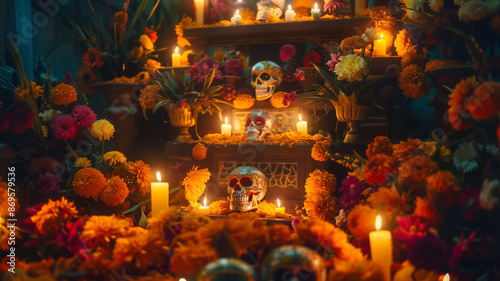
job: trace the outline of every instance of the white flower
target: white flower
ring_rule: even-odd
[[[480,192],[479,196],[480,206],[485,209],[490,211],[498,207],[500,198],[500,180],[496,179],[489,182],[486,178],[483,183],[481,192]]]
[[[50,110],[45,110],[43,113],[39,113],[39,117],[43,120],[42,121],[49,123],[53,120],[52,119],[60,114],[62,114],[61,112],[57,110],[49,109]]]
[[[460,145],[457,149],[454,154],[453,160],[455,165],[458,170],[465,172],[469,172],[473,170],[479,166],[476,160],[479,156],[472,142],[467,142]]]
[[[429,6],[433,11],[438,12],[442,9],[444,5],[444,1],[442,0],[429,0]]]

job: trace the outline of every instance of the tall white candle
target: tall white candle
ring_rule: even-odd
[[[450,277],[449,273],[446,273],[446,274],[443,279],[442,281],[450,281]]]
[[[228,124],[228,120],[226,116],[225,118],[225,124],[222,124],[221,127],[221,134],[226,135],[231,135],[232,127],[232,125]]]
[[[172,66],[175,67],[179,67],[181,66],[179,50],[179,47],[176,47],[175,51],[172,55]]]
[[[297,125],[297,132],[306,134],[308,133],[307,122],[308,121],[303,121],[301,120],[301,116],[299,113],[299,120],[296,125]]]
[[[169,205],[169,183],[165,182],[161,182],[161,176],[160,172],[156,172],[157,182],[151,182],[151,195],[152,213],[152,217],[156,216],[162,211],[168,209]]]
[[[235,25],[239,25],[242,19],[242,17],[239,13],[239,9],[237,9],[234,16],[231,19],[232,24]]]
[[[202,26],[204,23],[204,4],[205,6],[204,0],[195,0],[196,12],[196,25],[198,26]]]
[[[286,22],[290,22],[293,21],[294,18],[296,14],[294,11],[294,9],[293,11],[290,4],[288,7],[288,9],[285,13],[285,20]]]
[[[392,250],[391,232],[387,230],[381,230],[382,221],[381,220],[381,215],[377,215],[375,226],[376,230],[369,233],[370,246],[371,252],[371,258],[373,262],[378,264],[382,267],[385,281],[390,281],[391,279]]]

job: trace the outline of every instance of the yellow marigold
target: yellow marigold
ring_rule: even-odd
[[[209,263],[218,259],[217,253],[215,249],[204,243],[201,243],[197,241],[187,241],[187,244],[179,243],[177,244],[170,259],[170,265],[174,273],[175,273],[181,276],[189,276],[196,277],[203,267]]]
[[[152,59],[148,59],[145,64],[144,69],[148,71],[150,75],[150,76],[154,76],[156,73],[156,71],[157,69],[162,67],[160,62],[156,61]]]
[[[59,105],[67,105],[77,100],[77,93],[74,87],[70,85],[63,83],[61,83],[52,89],[50,95],[50,99],[54,104]]]
[[[427,184],[427,195],[430,200],[438,199],[441,204],[447,208],[453,207],[458,201],[460,194],[460,188],[458,180],[454,174],[449,171],[438,171],[438,172],[426,178]],[[438,198],[434,198],[434,193],[435,195]]]
[[[366,60],[360,56],[353,54],[349,54],[341,57],[335,66],[334,72],[338,75],[336,79],[341,80],[347,79],[348,82],[360,81],[363,79],[363,75],[368,75],[369,69]]]
[[[415,205],[416,207],[414,211],[414,214],[419,217],[426,219],[429,223],[430,226],[433,227],[437,228],[441,226],[444,221],[444,215],[438,210],[436,206],[432,204],[433,203],[420,197],[417,197],[415,201]]]
[[[93,248],[100,247],[105,250],[111,250],[111,243],[116,239],[125,235],[127,228],[131,227],[131,223],[127,220],[118,218],[114,215],[110,216],[93,216],[84,224],[84,229],[80,235],[80,239],[90,242]]]
[[[80,157],[75,161],[74,166],[77,167],[83,168],[87,168],[91,167],[91,161],[86,157]]]
[[[118,176],[114,176],[107,180],[105,187],[98,196],[106,205],[111,206],[117,206],[123,203],[127,197],[129,193],[126,183]]]
[[[329,280],[342,281],[385,281],[384,273],[380,265],[370,260],[366,259],[365,260],[351,261],[345,261],[339,260],[335,262],[335,266],[333,270],[329,274]]]
[[[270,100],[271,105],[276,108],[284,108],[288,107],[290,103],[286,103],[288,104],[286,105],[283,104],[283,99],[285,92],[279,91],[272,96]]]
[[[76,193],[87,198],[92,197],[96,201],[100,193],[104,188],[106,184],[106,180],[103,174],[98,170],[94,168],[82,168],[76,172],[73,178],[72,185],[73,188]]]
[[[400,211],[404,212],[406,211],[410,211],[409,198],[408,194],[404,192],[400,195],[394,186],[390,188],[386,187],[380,187],[375,193],[371,193],[367,201],[372,207],[372,208],[377,209],[382,206],[385,214],[391,220],[397,212]]]
[[[138,235],[125,238],[117,238],[113,253],[113,259],[120,264],[129,264],[135,268],[144,271],[152,266],[161,267],[169,251],[166,241],[158,235],[149,232],[145,235]]]
[[[77,210],[73,203],[63,197],[59,200],[53,201],[49,199],[49,202],[42,206],[42,207],[36,214],[31,217],[31,221],[35,224],[38,231],[42,234],[54,234],[59,232],[61,226],[65,223],[67,219],[76,217],[77,213]]]
[[[304,202],[304,208],[306,211],[308,216],[322,219],[327,221],[333,219],[338,213],[338,211],[335,207],[339,204],[337,198],[333,196],[330,192],[320,189],[310,193],[306,193],[306,198]]]
[[[190,42],[186,39],[183,36],[183,30],[187,28],[191,28],[195,26],[196,24],[191,17],[183,17],[179,24],[175,26],[175,30],[177,37],[177,45],[182,48],[186,46],[191,46]]]
[[[29,95],[30,91],[30,89],[29,88],[23,89],[21,85],[19,85],[14,91],[14,96],[15,100],[21,103],[24,103]],[[32,92],[35,99],[38,97],[42,96],[43,92],[42,86],[37,85],[34,81],[30,81],[32,82],[30,83]]]
[[[311,156],[314,160],[323,162],[328,160],[329,154],[326,149],[322,145],[318,144],[314,144],[311,151]]]
[[[372,143],[369,144],[367,149],[366,151],[366,155],[369,161],[374,155],[381,153],[391,156],[393,152],[392,144],[390,139],[388,137],[384,136],[377,136]]]
[[[181,184],[185,187],[185,194],[186,198],[190,203],[192,205],[197,202],[200,197],[205,191],[206,184],[210,178],[211,174],[207,168],[198,170],[199,166],[194,166],[191,170],[186,176]]]
[[[182,216],[180,224],[180,226],[183,232],[191,232],[196,231],[201,227],[207,224],[211,219],[203,214],[197,213],[198,210],[194,210],[194,211],[188,214]]]
[[[88,129],[92,136],[102,141],[107,140],[114,136],[113,135],[115,131],[114,127],[108,120],[102,119],[94,122]]]
[[[363,239],[367,238],[370,232],[375,230],[375,225],[374,223],[377,216],[377,212],[369,206],[365,205],[356,205],[349,213],[347,217],[347,227],[350,233],[355,237],[359,239]]]
[[[397,35],[394,44],[398,56],[403,56],[406,52],[412,45],[406,29],[401,29]]]
[[[322,171],[317,169],[310,173],[308,178],[306,179],[305,188],[306,193],[313,193],[317,190],[324,190],[333,193],[336,189],[337,181],[336,176],[326,171]]]
[[[127,160],[123,153],[122,153],[118,151],[112,151],[105,153],[103,156],[103,160],[109,163],[106,163],[111,166],[111,165],[120,164],[126,163]]]
[[[144,195],[150,192],[151,186],[152,177],[151,170],[150,166],[142,161],[138,161],[132,162],[129,167],[128,172],[134,175],[136,180],[140,187],[140,191],[141,195]]]
[[[192,150],[192,155],[195,160],[202,160],[206,159],[207,155],[207,147],[200,143],[199,143],[195,145]]]
[[[404,186],[407,190],[411,190],[411,193],[415,195],[425,195],[426,191],[426,178],[431,175],[437,172],[439,168],[437,164],[427,157],[423,156],[416,156],[401,164],[398,170],[398,179]]]
[[[233,100],[233,104],[236,109],[246,109],[250,108],[254,105],[255,101],[255,99],[252,95],[246,94],[237,94],[235,99]]]
[[[217,215],[225,215],[229,213],[230,213],[230,201],[226,199],[223,199],[212,202],[209,206],[210,212],[210,214]]]
[[[177,212],[177,206],[170,206],[168,209],[164,210],[154,217],[148,218],[148,228],[150,232],[156,233],[162,237],[166,236],[165,231],[171,229],[167,226],[171,223],[174,223],[180,219],[180,217]],[[175,233],[171,233],[169,234],[175,235]]]
[[[361,250],[355,247],[349,243],[345,232],[328,222],[317,219],[313,219],[299,224],[295,226],[296,232],[301,240],[312,244],[321,246],[324,248],[333,252],[335,256],[342,260],[353,261],[363,260],[364,258]]]
[[[428,94],[430,87],[430,83],[425,81],[426,77],[422,68],[422,67],[416,64],[412,64],[402,69],[401,73],[398,78],[399,85],[402,90],[404,95],[408,97],[416,98],[420,98]]]
[[[139,37],[139,40],[142,46],[148,51],[152,51],[154,49],[154,45],[148,35],[144,34]]]
[[[340,48],[343,51],[348,51],[354,49],[361,49],[366,47],[367,45],[367,43],[363,37],[358,35],[353,35],[355,36],[348,37],[341,41]]]
[[[261,202],[260,202],[256,211],[257,214],[262,218],[274,218],[275,216],[275,210],[277,207],[274,203],[270,202],[263,201]]]

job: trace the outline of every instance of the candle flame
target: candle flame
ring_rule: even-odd
[[[228,124],[228,120],[226,116],[225,119],[225,124]]]
[[[301,114],[299,114],[299,121],[302,121],[301,116]]]
[[[379,231],[381,229],[382,225],[382,220],[380,215],[377,215],[375,225],[376,230]]]
[[[179,47],[176,47],[175,52],[177,54],[179,50]]]
[[[380,36],[380,39],[384,38],[383,37],[383,32]]]
[[[314,8],[317,9],[318,9],[317,3],[316,2]]]
[[[179,281],[186,281],[186,279],[184,278],[180,278]]]
[[[161,175],[159,171],[157,171],[156,176],[158,182],[161,182]]]
[[[277,202],[277,207],[280,208],[280,202],[278,197]]]
[[[444,277],[443,280],[444,281],[450,281],[450,277],[448,272]]]
[[[206,197],[205,195],[204,202],[204,206],[208,205],[207,204],[206,201]]]
[[[237,9],[235,15],[239,15],[239,9]]]
[[[289,3],[288,10],[291,10],[291,5]]]

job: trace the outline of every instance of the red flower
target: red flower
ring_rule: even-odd
[[[15,134],[21,134],[32,127],[33,126],[34,114],[32,110],[26,106],[22,106],[12,110],[11,114],[12,120],[10,124],[10,125],[12,129]]]
[[[304,81],[305,79],[305,72],[302,70],[297,69],[295,73],[294,74],[295,79],[298,81]]]
[[[10,123],[11,119],[11,115],[10,113],[0,112],[0,133],[6,130],[8,127]]]
[[[100,52],[96,46],[94,49],[89,48],[87,53],[84,54],[82,60],[83,64],[88,67],[101,67],[105,64],[104,63],[101,59],[102,54],[101,51]]]
[[[153,44],[155,43],[158,38],[157,33],[157,32],[151,29],[148,29],[146,26],[145,29],[144,34],[148,36]]]
[[[338,61],[341,57],[341,55],[340,53],[334,54],[332,52],[331,57],[331,61],[330,59],[327,63],[330,68],[328,69],[333,72],[335,68],[335,66]]]
[[[410,240],[407,245],[407,256],[410,263],[414,265],[418,269],[424,269],[438,271],[446,261],[446,248],[441,240],[437,236],[430,234],[427,235]]]
[[[96,115],[88,106],[84,105],[78,105],[74,107],[72,111],[72,115],[74,119],[78,126],[85,128],[90,127],[96,120]]]
[[[407,218],[400,216],[397,217],[396,220],[400,226],[394,229],[394,234],[395,238],[402,242],[407,243],[414,239],[427,235],[428,224],[423,222],[423,219],[416,216],[417,215],[412,215]]]
[[[462,233],[460,238],[460,242],[455,246],[452,252],[452,254],[448,262],[451,269],[456,270],[458,270],[460,266],[460,261],[464,253],[465,252],[469,253],[470,251],[470,246],[473,241],[477,232],[473,231],[467,240],[464,241],[464,234]]]
[[[364,177],[367,183],[372,184],[381,184],[386,181],[390,173],[394,172],[394,162],[389,155],[381,154],[377,154],[371,158],[363,169]]]
[[[283,105],[288,106],[289,103],[292,103],[296,101],[297,99],[295,91],[290,93],[286,94],[283,95]]]
[[[315,65],[320,65],[323,63],[323,59],[322,58],[317,52],[313,51],[310,51],[305,54],[305,55],[302,62],[304,67],[313,67],[313,63]]]
[[[36,186],[35,187],[36,190],[43,193],[49,193],[58,192],[60,191],[59,184],[59,180],[58,176],[49,172],[45,173],[47,174],[40,174],[39,177],[35,182]]]
[[[284,62],[285,62],[291,59],[296,53],[296,49],[293,45],[289,44],[285,44],[281,49],[279,53],[280,59]]]
[[[72,116],[68,114],[63,114],[65,115],[60,115],[56,116],[50,125],[57,140],[62,139],[66,141],[72,139],[75,135],[78,129],[77,125]]]

